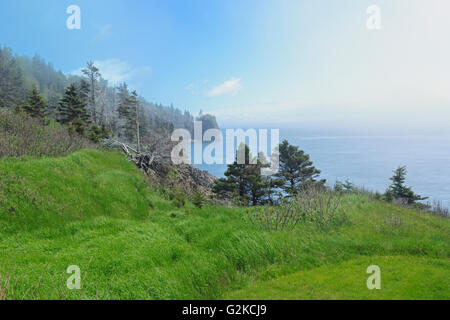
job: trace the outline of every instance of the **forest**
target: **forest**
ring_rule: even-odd
[[[16,54],[10,49],[6,47],[0,47],[0,108],[17,109],[27,110],[27,105],[32,104],[36,110],[30,112],[34,115],[38,114],[43,117],[67,124],[71,124],[74,130],[91,135],[95,140],[108,135],[116,136],[135,143],[137,132],[141,136],[146,136],[149,130],[166,130],[170,131],[174,128],[183,128],[192,131],[195,118],[189,111],[182,111],[172,105],[164,106],[160,103],[148,102],[136,92],[130,89],[127,83],[121,83],[118,87],[113,87],[102,77],[101,72],[92,62],[88,62],[83,70],[83,76],[69,75],[55,69],[53,65],[37,55],[32,58]],[[214,116],[200,114],[198,119],[207,121],[209,127],[218,127]]]

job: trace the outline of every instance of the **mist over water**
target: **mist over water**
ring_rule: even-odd
[[[292,144],[298,146],[310,155],[315,166],[322,171],[321,177],[326,178],[329,185],[333,185],[337,179],[343,181],[348,179],[356,185],[373,191],[384,192],[390,183],[389,178],[393,175],[392,171],[399,166],[407,165],[408,172],[406,184],[412,187],[415,192],[421,195],[430,197],[429,201],[437,200],[442,201],[445,206],[450,207],[450,136],[420,135],[365,135],[334,132],[308,132],[304,130],[292,128],[280,128],[281,140],[286,139]],[[227,165],[203,165],[195,165],[200,169],[205,170],[218,177],[223,177]]]

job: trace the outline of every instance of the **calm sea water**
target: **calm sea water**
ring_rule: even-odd
[[[351,180],[355,185],[375,191],[384,192],[389,184],[392,172],[396,167],[406,165],[408,170],[407,185],[412,187],[415,192],[421,195],[430,197],[430,200],[440,200],[445,205],[450,207],[450,136],[377,136],[312,134],[293,129],[280,129],[281,139],[287,139],[291,144],[296,145],[309,154],[316,167],[322,171],[321,176],[327,179],[329,185],[333,185],[336,180]],[[226,170],[226,165],[207,165],[203,164],[195,166],[221,178]]]

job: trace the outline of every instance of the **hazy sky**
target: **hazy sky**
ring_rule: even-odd
[[[387,128],[400,121],[403,128],[449,128],[450,119],[450,0],[310,0],[306,1],[222,0],[203,1],[95,0],[0,0],[0,45],[8,46],[20,54],[32,55],[37,53],[66,73],[75,72],[89,59],[96,61],[104,76],[113,83],[126,81],[147,99],[197,112],[201,109],[216,114],[223,123],[254,122],[269,122],[343,127],[347,126]],[[66,25],[66,8],[73,3],[81,8],[81,30],[67,30]],[[370,5],[377,5],[381,10],[381,30],[368,30],[366,23],[370,15],[366,11]]]

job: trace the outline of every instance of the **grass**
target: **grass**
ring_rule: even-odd
[[[448,299],[450,282],[449,274],[450,270],[450,262],[445,259],[431,259],[422,257],[400,256],[383,257],[378,255],[369,257],[363,257],[333,265],[326,266],[251,285],[245,289],[227,294],[225,298],[236,300],[244,299],[255,300],[282,300],[337,299],[341,300],[380,299],[388,300],[409,299],[429,300],[438,299]],[[367,279],[372,273],[366,274],[367,266],[376,265],[380,267],[381,289],[368,290]]]
[[[342,201],[349,222],[334,229],[322,229],[311,223],[298,225],[293,231],[267,232],[246,220],[246,208],[210,207],[198,208],[188,202],[182,209],[163,197],[134,166],[117,153],[86,150],[61,158],[0,159],[0,294],[7,286],[5,299],[219,299],[228,297],[294,299],[363,298],[368,299],[391,298],[450,298],[450,289],[444,280],[449,279],[450,228],[449,220],[375,201],[359,195],[349,195]],[[368,276],[364,270],[371,264],[379,264],[382,272],[382,290],[375,292],[364,287]],[[69,290],[66,286],[68,265],[77,265],[81,268],[82,290]]]

